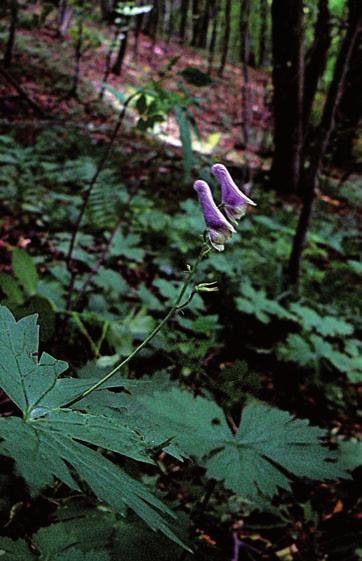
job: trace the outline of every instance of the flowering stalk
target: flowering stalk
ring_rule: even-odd
[[[192,282],[196,273],[198,266],[203,258],[205,257],[210,250],[211,249],[204,244],[194,265],[188,269],[188,274],[176,300],[170,309],[164,317],[149,335],[145,338],[143,342],[134,349],[131,354],[127,357],[118,365],[97,382],[84,391],[78,396],[69,401],[64,407],[69,407],[80,401],[98,389],[124,367],[155,337],[176,312],[189,304],[196,291],[192,291],[190,296],[183,303],[182,301],[188,288]]]

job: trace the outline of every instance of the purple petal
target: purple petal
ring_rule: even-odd
[[[209,185],[205,181],[199,180],[194,183],[194,188],[198,194],[199,201],[201,206],[205,222],[208,230],[208,234],[210,242],[217,250],[222,251],[224,248],[224,243],[230,239],[235,230],[217,207],[213,199]]]
[[[225,212],[228,217],[233,223],[237,223],[237,220],[241,218],[246,212],[246,205],[248,204],[253,206],[257,205],[248,196],[241,192],[233,180],[230,174],[225,166],[221,164],[216,164],[211,167],[213,173],[221,186],[222,202],[224,204]]]

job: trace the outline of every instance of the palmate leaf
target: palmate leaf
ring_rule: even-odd
[[[2,537],[4,538],[0,538],[0,559],[3,561],[36,561],[36,556],[31,553],[25,541],[21,540],[14,541],[8,538]]]
[[[14,541],[8,538],[0,538],[0,558],[4,561],[81,561],[110,561],[110,554],[106,551],[83,551],[75,547],[68,547],[63,551],[57,552],[53,552],[51,548],[40,549],[41,554],[40,557],[34,553],[31,552],[25,541],[21,540]]]
[[[222,410],[218,405],[211,401],[201,397],[194,398],[191,393],[177,388],[163,371],[154,376],[150,382],[144,384],[132,395],[123,394],[118,396],[117,403],[108,398],[108,414],[107,411],[106,392],[101,395],[92,395],[84,400],[87,408],[94,411],[102,403],[104,414],[117,418],[117,406],[126,408],[129,422],[143,434],[147,435],[149,441],[153,442],[155,448],[170,440],[172,443],[163,448],[167,452],[177,458],[202,457],[228,438],[230,432]]]
[[[147,386],[133,398],[130,410],[139,421],[149,425],[151,418],[154,425],[154,432],[166,439],[172,437],[172,444],[194,457],[207,469],[207,475],[224,483],[225,487],[243,496],[250,497],[261,494],[271,497],[276,494],[279,488],[289,490],[291,476],[305,477],[322,480],[349,476],[335,461],[337,456],[321,444],[321,438],[326,435],[323,430],[310,426],[308,421],[294,418],[288,413],[261,403],[250,404],[244,408],[241,422],[236,435],[232,434],[225,420],[222,410],[214,403],[202,397],[193,398],[189,392],[177,388],[158,377],[151,386]],[[123,402],[131,401],[130,397],[122,395]]]
[[[70,561],[147,561],[151,560],[166,561],[172,558],[177,559],[180,555],[180,550],[178,546],[169,542],[165,537],[154,533],[141,521],[133,517],[122,519],[103,508],[85,508],[75,501],[71,501],[67,507],[59,507],[56,513],[58,521],[40,529],[31,537],[32,546],[35,546],[40,556],[32,552],[24,540],[13,541],[6,538],[0,538],[0,559],[7,561]],[[189,521],[182,519],[183,533],[187,535],[186,527]]]
[[[90,380],[56,379],[68,366],[47,354],[38,357],[38,329],[35,316],[29,316],[17,322],[7,308],[0,307],[0,386],[18,406],[24,417],[0,418],[0,453],[12,457],[16,462],[17,469],[33,490],[37,491],[43,487],[52,484],[55,477],[72,489],[80,490],[78,480],[83,480],[100,500],[104,501],[123,515],[129,507],[153,529],[162,531],[166,536],[183,545],[168,524],[174,518],[174,514],[139,482],[128,475],[99,453],[88,447],[88,443],[141,461],[152,462],[147,453],[150,446],[140,433],[110,417],[60,407],[77,396],[82,390],[90,385]],[[96,393],[108,392],[103,389]],[[118,382],[112,385],[125,385]]]
[[[0,538],[0,559],[7,561],[61,561],[110,561],[111,556],[110,552],[114,534],[120,522],[113,513],[94,508],[82,508],[78,505],[71,503],[69,519],[40,528],[31,538],[31,542],[36,548],[40,556],[32,551],[24,540],[13,541],[6,538]],[[56,512],[67,517],[67,509],[60,507]]]
[[[321,445],[320,438],[324,436],[324,431],[318,428],[310,426],[308,421],[294,418],[287,412],[258,403],[245,406],[240,426],[236,434],[226,442],[223,450],[217,453],[206,463],[208,475],[218,480],[223,480],[226,487],[241,495],[250,496],[261,493],[272,498],[277,492],[278,488],[290,490],[290,478],[288,474],[320,480],[342,477],[348,477],[342,468],[335,463],[336,456]]]
[[[0,325],[1,329],[0,342],[0,383],[2,388],[25,415],[29,413],[54,386],[59,375],[67,369],[67,363],[57,360],[44,352],[39,361],[37,356],[39,341],[39,332],[36,315],[28,316],[17,322],[7,308],[0,306]]]

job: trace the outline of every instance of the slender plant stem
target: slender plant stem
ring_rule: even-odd
[[[73,294],[76,275],[76,271],[72,266],[72,257],[76,240],[88,203],[91,194],[100,174],[101,173],[108,158],[118,133],[122,125],[125,114],[129,104],[139,92],[135,92],[125,100],[122,110],[119,115],[117,122],[110,139],[99,162],[96,170],[83,197],[83,202],[80,209],[72,234],[66,259],[67,268],[71,275],[71,277],[68,288],[68,295],[66,307],[67,312],[71,308],[72,294]]]
[[[111,71],[111,64],[112,56],[117,40],[118,34],[119,32],[117,28],[116,28],[107,53],[106,58],[106,64],[105,71],[101,87],[99,95],[99,100],[102,100],[104,95],[105,89],[105,84],[107,83],[109,75]]]
[[[189,271],[186,279],[182,287],[176,300],[171,308],[150,334],[146,337],[142,343],[135,348],[131,354],[127,357],[118,365],[96,383],[91,386],[65,405],[64,407],[70,407],[95,391],[105,383],[124,367],[154,338],[174,314],[178,309],[187,289],[191,283],[193,279],[199,264],[203,258],[208,253],[209,248],[205,249],[204,245],[193,267]]]
[[[111,232],[109,239],[104,248],[95,265],[91,270],[79,290],[74,302],[70,302],[69,305],[68,311],[71,311],[76,305],[84,294],[86,289],[93,277],[99,270],[107,254],[111,244],[120,225],[122,220],[119,219]]]

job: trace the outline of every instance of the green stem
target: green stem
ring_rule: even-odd
[[[124,367],[154,338],[179,308],[179,305],[183,298],[187,289],[192,281],[198,266],[202,259],[208,253],[209,248],[205,249],[204,245],[194,265],[190,270],[177,298],[175,302],[166,315],[155,328],[146,338],[142,343],[135,348],[133,352],[129,355],[118,365],[96,383],[91,386],[62,407],[70,407],[83,399],[95,391],[105,383]]]

